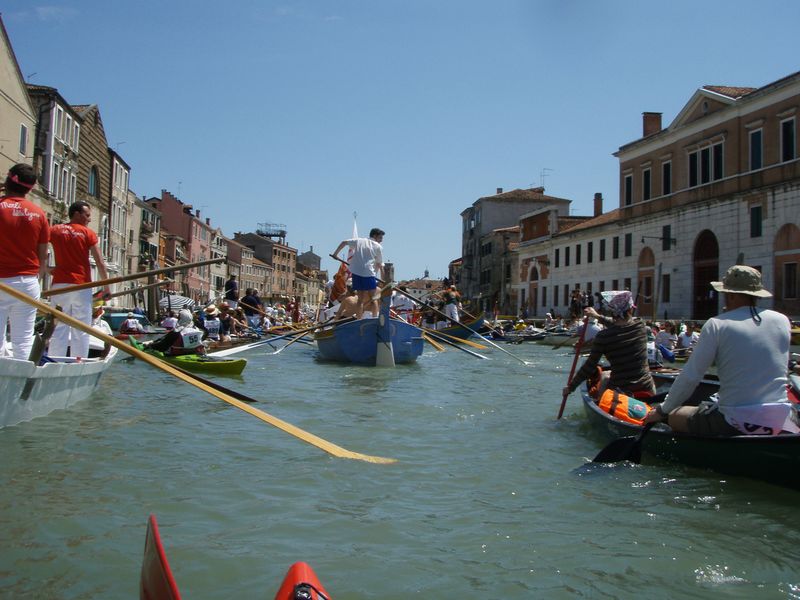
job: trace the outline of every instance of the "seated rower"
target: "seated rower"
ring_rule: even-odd
[[[172,330],[160,338],[143,344],[144,348],[163,352],[165,354],[175,356],[189,354],[205,354],[206,349],[202,342],[202,338],[203,332],[194,325],[192,314],[188,309],[182,309],[179,313],[177,326]]]
[[[144,329],[139,320],[135,318],[134,312],[129,312],[125,321],[120,325],[119,332],[123,334],[137,334],[144,333]]]
[[[642,320],[633,316],[635,305],[630,291],[602,291],[602,297],[612,314],[611,318],[600,315],[593,307],[587,307],[584,312],[591,318],[595,318],[606,325],[605,329],[597,332],[592,341],[591,351],[587,359],[563,391],[565,395],[575,391],[582,382],[595,374],[601,357],[605,355],[611,366],[610,375],[604,371],[598,390],[598,398],[606,388],[615,389],[629,395],[646,396],[655,394],[655,385],[648,366],[647,339],[647,328]]]
[[[724,294],[725,312],[706,321],[696,344],[686,365],[674,382],[665,400],[647,415],[646,422],[668,421],[672,430],[702,435],[729,436],[748,434],[777,434],[783,432],[800,432],[792,419],[792,407],[788,400],[786,367],[789,358],[790,324],[787,317],[775,311],[757,309],[755,299],[773,296],[762,285],[761,275],[756,269],[740,264],[728,269],[721,282],[711,282],[712,288]],[[712,363],[716,364],[720,385],[717,399],[705,401],[698,406],[682,406],[692,393]]]

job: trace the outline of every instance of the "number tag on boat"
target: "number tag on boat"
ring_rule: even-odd
[[[621,420],[639,425],[642,425],[646,416],[652,408],[644,402],[620,393],[616,390],[606,389],[602,395],[598,405],[603,411]]]

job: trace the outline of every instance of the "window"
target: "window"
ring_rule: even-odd
[[[612,290],[619,290],[619,280],[615,279],[613,280],[612,281]]]
[[[795,130],[795,118],[791,118],[781,122],[781,161],[784,162],[792,160],[796,157]]]
[[[560,249],[556,248],[558,249],[555,249],[554,262],[554,268],[558,268],[560,265],[559,266],[560,254]]]
[[[570,292],[569,291],[569,286],[570,285],[566,284],[563,287],[563,304],[567,306],[569,305]]]
[[[593,295],[592,294],[592,282],[587,282],[586,287],[586,294],[589,296]]]
[[[701,183],[707,183],[710,181],[711,173],[711,149],[707,147],[700,150],[700,177]]]
[[[593,242],[588,242],[587,245],[587,262],[592,264],[593,260]]]
[[[612,259],[618,259],[619,257],[619,236],[616,236],[612,238]]]
[[[723,154],[723,143],[719,143],[712,146],[712,155],[713,163],[712,170],[713,180],[716,181],[723,178],[723,169],[724,165]]]
[[[565,252],[564,253],[564,266],[566,267],[570,266],[570,247],[568,246],[564,248]]]
[[[632,282],[631,278],[625,278],[624,281],[624,289],[630,291],[631,289]]]
[[[643,281],[644,294],[644,298],[650,300],[652,296],[652,277],[646,276]]]
[[[784,286],[783,295],[784,299],[793,299],[797,298],[798,290],[798,276],[797,263],[785,263],[783,268],[784,282]]]
[[[545,286],[546,287],[542,287],[541,300],[541,305],[543,308],[547,306],[547,287]]]
[[[750,207],[750,238],[762,237],[762,205],[758,204]]]
[[[671,249],[671,225],[666,225],[662,227],[662,250],[667,251]]]
[[[576,247],[575,260],[575,264],[577,265],[581,264],[581,245],[577,243]]]
[[[670,274],[662,274],[662,288],[661,292],[662,302],[666,303],[670,302]]]
[[[671,180],[672,178],[671,161],[667,161],[662,164],[662,194],[665,195],[671,194],[672,190]]]
[[[60,139],[63,139],[63,128],[64,112],[61,107],[56,107],[56,114],[54,122],[54,136]]]
[[[605,291],[605,282],[606,281],[602,280],[599,282],[598,291],[602,292]]]
[[[647,169],[643,170],[642,174],[643,178],[642,187],[642,200],[645,201],[649,200],[651,197],[651,169]]]
[[[632,179],[633,181],[632,175],[626,175],[624,179],[624,205],[628,206],[632,204],[632,185],[633,187]]]
[[[87,189],[87,192],[90,196],[97,197],[97,187],[98,171],[96,167],[91,167],[89,173]]]
[[[27,139],[28,131],[27,127],[23,124],[21,124],[20,127],[19,150],[19,154],[25,156],[27,152]]]
[[[599,243],[599,260],[601,261],[605,261],[606,255],[606,241],[605,239],[601,239]]]
[[[750,132],[749,137],[749,167],[751,171],[754,170],[761,169],[763,165],[762,153],[763,151],[763,133],[761,129]]]
[[[691,152],[689,155],[689,187],[696,187],[698,184],[698,152]]]
[[[632,254],[632,233],[625,234],[624,243],[625,256],[629,258]]]

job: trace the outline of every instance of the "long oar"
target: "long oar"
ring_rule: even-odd
[[[161,370],[166,372],[279,429],[338,458],[347,458],[382,464],[395,463],[396,459],[373,456],[352,452],[307,432],[289,423],[251,406],[221,391],[185,375],[171,365],[101,332],[86,324],[16,290],[0,282],[0,291],[4,292],[18,300],[34,306],[41,311],[52,315],[68,325],[91,335]]]
[[[224,262],[226,258],[223,257],[215,259],[183,264],[121,276],[79,284],[72,286],[62,288],[46,290],[40,293],[42,298],[55,295],[67,293],[93,287],[103,287],[110,284],[133,280],[159,274],[185,270],[196,267]]]
[[[586,332],[588,328],[588,322],[589,318],[587,314],[584,320],[583,328],[578,341],[575,347],[575,354],[570,372],[567,383],[567,387],[571,383],[576,367],[577,362],[580,355],[580,352]],[[562,394],[562,402],[558,413],[557,420],[562,417],[568,396],[568,391]]]
[[[283,346],[274,352],[270,353],[270,355],[276,355],[280,353],[288,347],[297,342],[303,337],[309,334],[311,331],[306,331],[303,333],[298,335],[292,339],[287,343]]]
[[[112,293],[105,297],[106,299],[116,297],[122,296],[130,294],[134,294],[144,290],[169,284],[174,283],[174,280],[170,279],[164,279],[154,283]]]
[[[423,331],[422,336],[423,340],[433,346],[436,350],[440,352],[445,351],[445,347],[440,344],[434,340]]]
[[[447,319],[456,325],[459,325],[470,331],[476,335],[481,336],[478,332],[468,326],[453,319],[441,311],[428,304],[415,299],[415,298],[401,289],[397,288],[397,293],[404,295],[430,309]],[[530,365],[535,364],[528,361],[523,360],[490,340],[483,338],[487,343],[525,365]]]
[[[478,349],[488,349],[488,346],[483,345],[475,342],[445,333],[441,331],[428,328],[422,328],[424,331],[448,338],[457,343],[461,343],[472,347]]]
[[[437,340],[441,342],[451,346],[459,350],[477,358],[481,359],[488,360],[488,357],[467,349],[445,338],[440,336],[434,332],[428,331],[422,335],[428,335]]]

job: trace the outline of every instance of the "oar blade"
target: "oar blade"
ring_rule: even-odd
[[[601,450],[595,457],[592,462],[599,463],[613,463],[627,461],[638,463],[641,461],[641,444],[637,442],[636,436],[626,436],[628,437],[619,438],[613,441]]]

